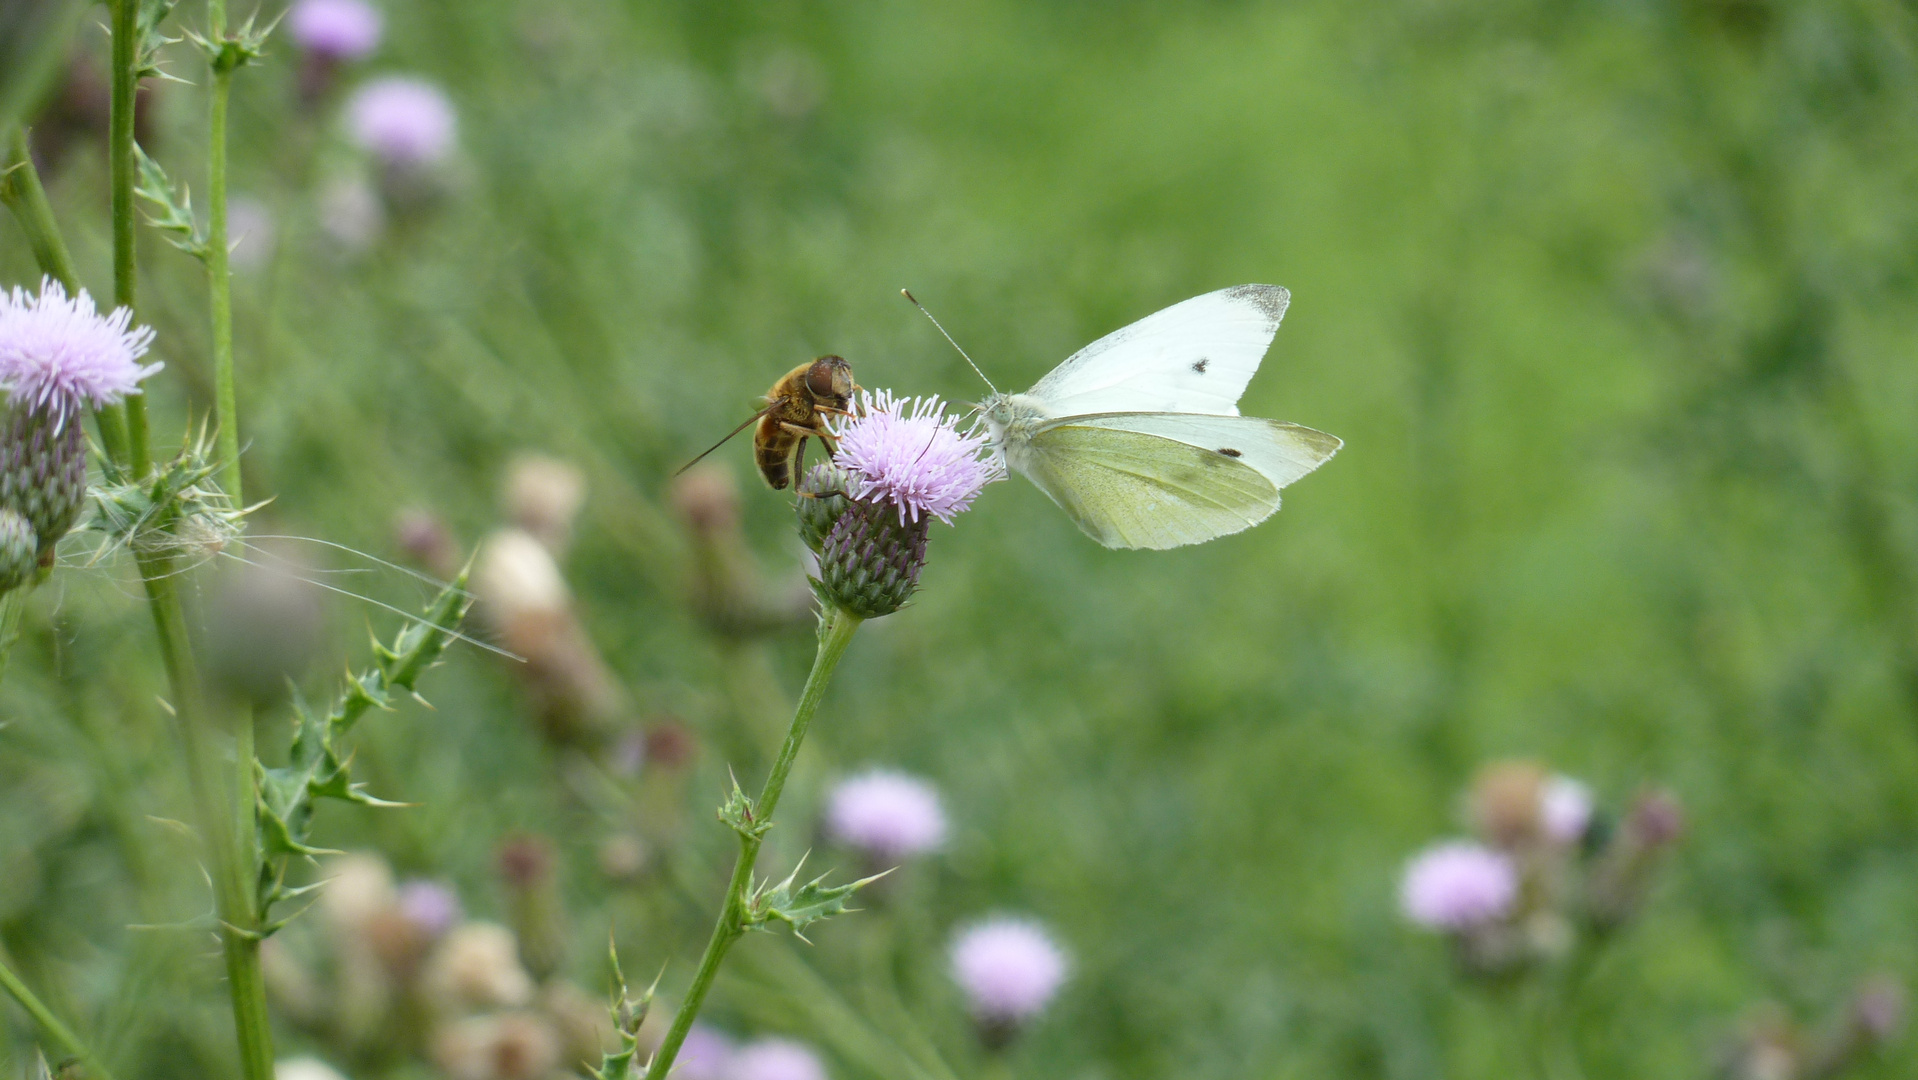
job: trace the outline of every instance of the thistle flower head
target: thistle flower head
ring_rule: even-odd
[[[380,41],[383,22],[380,12],[364,0],[298,0],[287,14],[287,28],[296,44],[307,53],[332,61],[357,60],[371,53]]]
[[[891,504],[902,523],[929,515],[950,524],[955,514],[966,510],[984,485],[1004,477],[1004,469],[983,435],[959,430],[960,417],[947,415],[939,397],[900,399],[883,390],[862,393],[855,415],[832,427],[839,444],[834,460],[848,474],[848,495],[855,499]]]
[[[817,1056],[806,1046],[796,1041],[777,1038],[761,1038],[742,1047],[734,1054],[728,1076],[730,1080],[827,1080],[826,1071]]]
[[[923,780],[893,770],[875,769],[842,781],[832,792],[827,813],[827,826],[834,838],[884,859],[897,859],[935,850],[945,841],[946,821],[937,790]]]
[[[446,932],[459,923],[463,916],[463,909],[457,893],[445,883],[426,879],[411,879],[399,886],[397,900],[399,910],[408,922],[429,936],[436,937]]]
[[[59,282],[46,278],[37,297],[18,287],[0,295],[0,387],[4,387],[13,405],[50,416],[58,428],[85,407],[100,408],[138,391],[140,381],[161,369],[161,364],[141,366],[138,361],[154,340],[151,328],[131,326],[131,311],[122,307],[102,317],[85,289],[71,299]]]
[[[428,81],[407,77],[389,77],[371,81],[357,91],[348,105],[349,128],[356,142],[391,167],[410,168],[430,165],[444,159],[453,147],[457,123],[454,109],[443,91]]]
[[[965,995],[976,1018],[989,1024],[1016,1024],[1033,1018],[1047,1006],[1064,982],[1069,969],[1066,956],[1039,924],[1022,918],[1000,917],[976,924],[961,932],[953,941],[950,952],[953,978]]]
[[[1401,907],[1408,920],[1430,929],[1454,931],[1465,930],[1495,922],[1509,913],[1517,898],[1519,880],[1516,867],[1508,857],[1483,845],[1462,840],[1435,845],[1413,859],[1406,869],[1401,888]]]

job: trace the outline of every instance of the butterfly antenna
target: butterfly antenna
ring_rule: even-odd
[[[935,318],[907,289],[901,289],[902,295],[907,299],[925,315],[987,385],[994,394],[998,393],[996,388],[977,365]]]

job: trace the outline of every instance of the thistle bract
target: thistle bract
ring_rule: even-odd
[[[10,591],[28,581],[36,569],[38,560],[36,535],[27,519],[13,510],[0,508],[0,594]]]
[[[847,495],[848,474],[830,461],[813,466],[801,480],[797,489],[800,496],[797,502],[798,527],[803,542],[816,554],[822,551],[824,543],[834,524],[850,505]]]
[[[890,506],[855,499],[834,521],[821,546],[817,586],[820,596],[827,602],[863,619],[876,618],[893,613],[903,606],[917,588],[918,579],[925,562],[930,518],[902,522]]]
[[[64,423],[46,411],[11,405],[0,422],[0,506],[24,518],[36,540],[36,559],[43,565],[51,565],[55,545],[74,526],[85,497],[86,457],[79,422]]]

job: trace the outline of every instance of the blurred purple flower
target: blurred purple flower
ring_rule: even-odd
[[[297,0],[286,16],[288,31],[296,44],[306,52],[331,61],[353,61],[370,54],[380,42],[383,22],[380,12],[364,0]]]
[[[895,771],[876,769],[842,781],[831,793],[827,816],[828,829],[835,838],[882,858],[893,859],[908,857],[937,849],[945,839],[946,821],[936,789],[923,780]]]
[[[1539,797],[1540,822],[1545,835],[1558,843],[1573,844],[1584,838],[1593,812],[1593,799],[1589,787],[1578,780],[1561,775],[1554,775],[1545,782]]]
[[[761,1038],[739,1049],[734,1056],[728,1080],[826,1080],[827,1074],[818,1057],[805,1045],[795,1041],[777,1038]]]
[[[388,77],[369,82],[356,92],[348,105],[349,126],[355,141],[390,166],[411,168],[433,164],[445,158],[453,147],[456,128],[455,110],[442,90],[431,82],[409,77]]]
[[[0,384],[15,404],[51,415],[58,425],[85,407],[99,408],[139,391],[139,381],[161,370],[163,364],[138,365],[154,338],[150,327],[131,327],[131,310],[122,307],[102,318],[85,289],[71,299],[59,283],[46,277],[37,297],[18,287],[0,295]]]
[[[379,193],[369,184],[360,178],[344,178],[328,184],[320,193],[318,209],[321,227],[332,239],[350,251],[364,250],[380,237],[386,226],[386,215]]]
[[[456,891],[445,883],[424,879],[412,879],[399,886],[397,902],[401,912],[407,920],[431,936],[437,937],[461,921],[464,912]]]
[[[694,1024],[687,1033],[670,1073],[674,1080],[731,1080],[735,1073],[733,1066],[737,1052],[731,1038],[721,1032],[702,1024]]]
[[[1004,477],[1004,464],[991,454],[985,436],[959,431],[959,417],[946,415],[939,397],[900,399],[883,390],[862,394],[856,414],[833,427],[840,444],[834,460],[851,475],[848,494],[855,498],[894,504],[902,523],[928,514],[950,524],[954,515],[967,509],[984,485]]]
[[[1401,887],[1401,906],[1406,917],[1423,927],[1445,930],[1464,930],[1496,921],[1509,913],[1518,893],[1518,874],[1512,862],[1501,853],[1474,842],[1452,841],[1429,848],[1409,863]]]
[[[1022,918],[1000,917],[976,924],[957,935],[949,951],[953,978],[965,995],[976,1018],[995,1023],[1012,1023],[1029,1019],[1043,1010],[1059,990],[1069,970],[1066,956],[1039,924]]]

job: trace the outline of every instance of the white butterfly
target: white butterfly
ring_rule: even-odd
[[[993,445],[1007,463],[1051,497],[1090,536],[1109,548],[1162,549],[1203,542],[1257,525],[1280,507],[1280,489],[1317,468],[1342,447],[1340,438],[1303,426],[1238,415],[1237,403],[1273,339],[1289,301],[1287,289],[1255,284],[1223,289],[1184,301],[1101,338],[1068,358],[1023,395],[994,392],[979,406]]]

